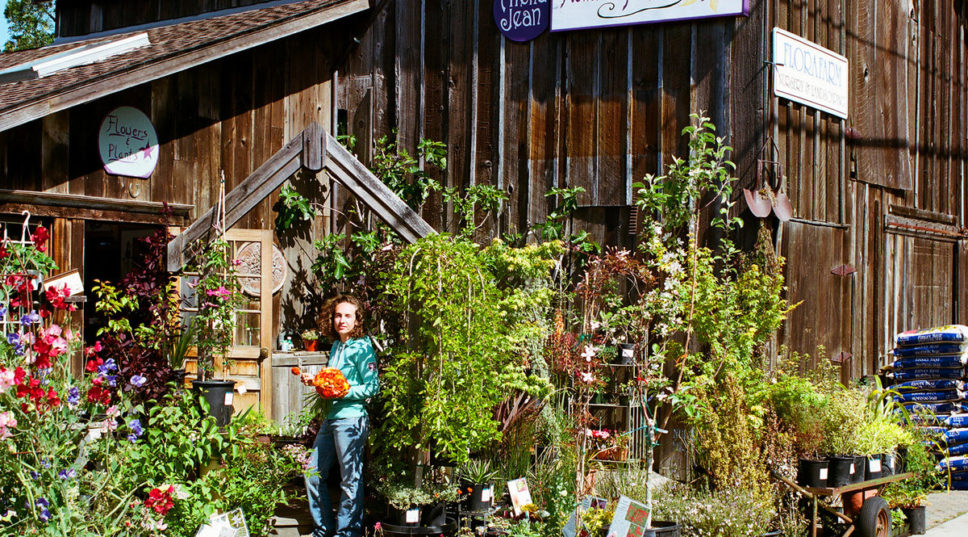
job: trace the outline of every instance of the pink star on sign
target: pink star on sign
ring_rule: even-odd
[[[142,150],[144,158],[147,159],[151,157],[151,153],[153,152],[153,146],[147,145],[142,149]]]

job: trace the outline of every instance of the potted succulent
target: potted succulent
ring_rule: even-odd
[[[471,459],[462,466],[459,473],[462,483],[463,490],[468,493],[467,502],[467,509],[472,512],[486,512],[494,502],[494,481],[498,472],[492,468],[490,461]]]
[[[313,352],[317,351],[319,336],[319,332],[314,329],[309,329],[302,332],[300,336],[304,347],[304,351]]]

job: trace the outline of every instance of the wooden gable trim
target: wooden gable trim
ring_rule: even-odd
[[[229,229],[253,208],[269,196],[296,172],[302,169],[310,172],[327,171],[379,217],[410,243],[434,232],[433,228],[408,206],[315,121],[291,140],[225,196],[225,229]],[[168,244],[168,270],[173,272],[182,268],[190,259],[186,257],[188,247],[197,240],[205,238],[213,231],[217,207],[212,207]]]
[[[235,37],[217,41],[209,45],[92,80],[43,97],[39,100],[9,110],[0,115],[0,131],[4,131],[50,114],[92,101],[117,92],[189,69],[230,55],[256,47],[320,25],[364,11],[369,8],[369,0],[353,0],[326,8],[314,13]]]

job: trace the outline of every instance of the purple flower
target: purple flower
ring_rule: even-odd
[[[135,435],[140,437],[143,432],[142,426],[139,419],[133,419],[128,422],[128,426]]]
[[[7,312],[8,311],[6,307],[0,307],[0,318],[4,318],[6,316]]]
[[[136,387],[140,387],[144,385],[147,381],[145,377],[139,374],[136,374],[130,378],[130,384]]]
[[[65,480],[72,479],[76,476],[76,472],[74,468],[70,468],[65,470],[60,470],[58,473],[58,477]]]
[[[71,387],[68,392],[67,401],[70,406],[77,406],[80,401],[80,395],[78,387]]]
[[[40,474],[35,471],[31,470],[33,471],[28,472],[32,479],[37,480],[39,479],[40,475]]]
[[[28,325],[33,323],[37,323],[41,321],[41,316],[34,310],[29,313],[22,316],[19,322],[23,325]]]
[[[51,462],[47,460],[41,460],[41,465],[46,469],[52,468],[51,467]]]
[[[132,433],[127,436],[127,439],[132,443],[136,443],[138,439],[138,436]]]
[[[42,497],[38,497],[36,501],[35,500],[35,505],[38,507],[43,507],[45,508],[50,506],[49,502],[46,498]]]
[[[97,372],[102,375],[105,375],[117,369],[116,361],[112,358],[108,358],[102,365],[98,367]]]
[[[12,345],[16,345],[19,344],[20,340],[20,335],[17,333],[13,333],[13,332],[7,334],[8,343]]]
[[[116,375],[107,375],[104,377],[106,381],[110,386],[115,387],[117,384]]]
[[[39,518],[41,522],[45,522],[49,521],[52,517],[50,512],[46,507],[42,507],[39,514]]]

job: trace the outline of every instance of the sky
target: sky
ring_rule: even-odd
[[[9,38],[9,34],[7,22],[6,18],[0,16],[0,50],[2,50],[2,46]]]

